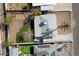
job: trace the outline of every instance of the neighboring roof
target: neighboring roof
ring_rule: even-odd
[[[72,4],[70,3],[63,3],[51,4],[39,3],[34,3],[31,5],[36,6],[41,6],[41,10],[46,10],[59,11],[72,11]]]
[[[70,3],[58,3],[55,5],[54,6],[53,10],[56,11],[72,11],[72,4]]]
[[[33,3],[32,6],[43,6],[52,5],[52,4],[40,3]]]

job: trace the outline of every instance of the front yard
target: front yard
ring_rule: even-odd
[[[32,46],[20,46],[20,48],[19,48],[21,52],[21,55],[28,54],[30,54],[30,47]]]

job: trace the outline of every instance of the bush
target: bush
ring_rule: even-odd
[[[24,36],[17,36],[17,40],[16,41],[17,43],[21,43],[25,42],[24,38],[22,37]]]

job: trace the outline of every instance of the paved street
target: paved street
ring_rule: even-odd
[[[3,16],[3,5],[4,4],[0,3],[0,56],[2,53],[2,24],[4,20],[2,19],[4,19]]]

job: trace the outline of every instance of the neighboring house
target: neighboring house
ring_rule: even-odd
[[[53,6],[53,4],[49,4],[39,3],[33,3],[32,6],[40,6],[41,11],[45,10],[43,11],[48,10],[52,11],[53,9],[54,4]]]
[[[59,44],[55,43],[56,44],[52,44],[42,45],[37,45],[39,46],[35,45],[34,48],[34,55],[41,56],[71,56],[72,55],[72,51],[71,53],[72,49],[71,46],[72,48],[72,43],[63,43]]]
[[[28,9],[29,8],[29,4],[27,3],[9,3],[7,4],[6,2],[6,10],[22,10],[24,6],[25,8],[25,5]]]
[[[9,55],[12,56],[19,56],[19,48],[11,46],[9,46]]]
[[[69,52],[65,52],[64,45],[64,44],[67,45],[68,45],[68,44],[63,43],[65,42],[72,42],[72,30],[71,26],[72,28],[71,23],[71,11],[70,7],[71,7],[69,3],[66,7],[66,4],[58,4],[55,6],[52,5],[52,7],[53,8],[50,8],[51,6],[48,7],[47,5],[40,5],[41,9],[41,11],[47,11],[45,10],[51,11],[51,9],[52,9],[52,13],[44,14],[46,15],[35,16],[34,22],[35,30],[35,41],[40,41],[42,36],[43,40],[43,42],[53,42],[54,43],[53,45],[52,43],[53,47],[50,48],[54,49],[54,46],[55,45],[55,47],[56,47],[55,51],[56,49],[55,54],[56,55],[68,55],[70,54],[66,54]],[[70,27],[64,31],[63,29],[59,29],[55,30],[56,28],[64,23],[65,23],[65,22],[69,24],[71,27]],[[43,51],[44,53],[43,49],[44,49],[42,46],[41,44],[42,50],[41,49],[40,47],[38,48],[36,49],[38,50],[33,50],[38,54],[36,55],[41,54],[40,52],[40,50]],[[73,51],[71,50],[70,50],[72,47],[71,43],[69,43],[69,44],[70,47],[66,47],[67,50],[69,50],[71,51],[69,53]],[[47,48],[46,46],[45,49],[48,49],[47,51],[49,51],[48,46]],[[62,53],[57,53],[57,51],[58,50]],[[61,7],[59,8],[62,8],[58,10],[57,8]],[[35,48],[39,46],[38,44],[38,46],[34,46]],[[62,43],[60,44],[62,45],[59,44],[60,42],[64,42]],[[53,32],[51,31],[56,30]],[[50,51],[49,54],[51,54]],[[63,50],[62,52],[60,51]],[[46,10],[45,8],[46,6]],[[57,43],[55,42],[59,42]],[[51,46],[50,44],[49,46]],[[56,45],[57,44],[56,46],[55,43]]]
[[[34,46],[34,55],[41,56],[55,56],[56,54],[55,53],[56,49],[55,45],[37,45],[39,46]]]

